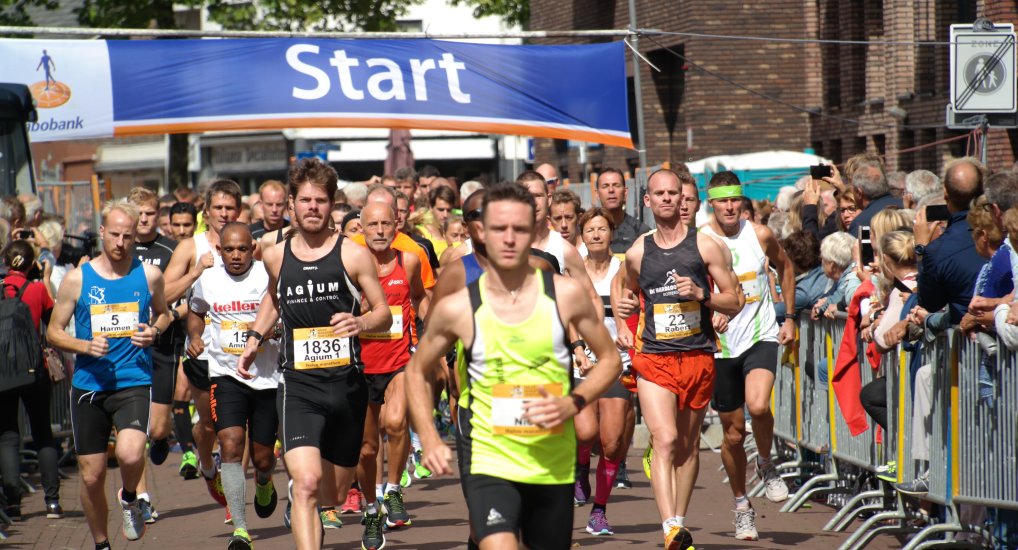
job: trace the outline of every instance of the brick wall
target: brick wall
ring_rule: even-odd
[[[773,149],[801,150],[809,146],[838,162],[865,150],[885,155],[889,170],[925,168],[939,172],[946,158],[967,153],[965,139],[911,152],[898,151],[964,134],[946,128],[944,111],[949,91],[948,47],[905,44],[815,44],[717,40],[677,36],[641,39],[640,51],[665,72],[658,73],[641,62],[648,160],[650,164]],[[773,0],[769,2],[662,0],[638,1],[638,26],[669,31],[795,38],[815,38],[888,42],[947,41],[951,23],[971,22],[976,13],[998,23],[1018,23],[1018,5],[1011,0],[982,0],[970,2],[928,2],[924,0]],[[629,26],[626,0],[531,0],[531,29],[622,28]],[[537,161],[560,165],[574,181],[582,172],[577,151],[560,142],[539,139],[536,151]],[[990,133],[989,163],[995,169],[1010,167],[1018,158],[1018,131],[995,130]],[[589,168],[635,166],[636,152],[616,148],[593,149],[588,156]],[[806,114],[758,96],[697,69],[694,64],[730,79],[747,88],[797,106],[820,110],[820,114]],[[693,149],[686,151],[687,128],[693,131]],[[688,58],[688,63],[665,52],[667,46]],[[562,43],[566,40],[548,40],[543,43]]]

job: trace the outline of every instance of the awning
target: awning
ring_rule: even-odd
[[[168,146],[165,140],[148,142],[123,144],[106,144],[99,147],[97,152],[96,171],[103,173],[108,172],[156,169],[163,170],[168,162]]]

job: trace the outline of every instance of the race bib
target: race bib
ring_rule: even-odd
[[[654,317],[655,336],[657,340],[668,340],[692,336],[700,333],[700,306],[698,302],[691,301],[672,304],[654,304]]]
[[[294,370],[303,370],[340,367],[346,366],[350,364],[349,338],[345,336],[336,336],[331,326],[299,329],[293,329]]]
[[[760,281],[757,277],[757,272],[748,272],[738,276],[747,304],[757,302],[761,300]]]
[[[563,424],[553,428],[544,428],[531,424],[523,418],[525,403],[542,398],[538,388],[543,387],[549,395],[562,396],[562,384],[527,385],[495,384],[492,391],[492,430],[494,435],[535,436],[548,435],[562,432]]]
[[[138,331],[139,319],[139,302],[130,302],[126,303],[90,305],[90,319],[93,337],[119,338],[130,337]]]
[[[363,339],[378,340],[399,340],[403,338],[404,323],[402,306],[399,305],[395,306],[389,306],[392,317],[392,323],[387,332],[367,333],[362,333],[358,336]]]
[[[224,352],[238,356],[242,354],[246,345],[245,333],[251,328],[254,322],[246,322],[225,320],[221,322],[219,342],[221,347]]]

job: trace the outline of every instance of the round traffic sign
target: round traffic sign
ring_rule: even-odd
[[[1007,80],[1007,72],[1002,62],[988,54],[980,54],[971,58],[966,65],[964,71],[964,78],[967,88],[978,94],[991,94],[1002,88]]]

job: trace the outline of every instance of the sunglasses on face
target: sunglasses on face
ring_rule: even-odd
[[[469,222],[478,221],[481,219],[483,212],[482,208],[478,208],[464,213],[463,218],[465,222]]]

